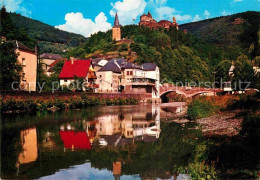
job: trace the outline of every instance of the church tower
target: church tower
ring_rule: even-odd
[[[117,13],[116,12],[114,24],[112,30],[112,39],[117,41],[121,40],[121,31],[119,22]]]

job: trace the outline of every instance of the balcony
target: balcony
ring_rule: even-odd
[[[132,86],[133,85],[149,85],[154,86],[155,84],[155,80],[147,78],[139,77],[135,77],[131,79]]]

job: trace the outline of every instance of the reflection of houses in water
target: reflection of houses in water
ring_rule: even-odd
[[[150,141],[154,141],[159,138],[160,132],[160,108],[156,106],[152,106],[152,111],[149,109],[140,110],[136,112],[131,112],[123,114],[117,115],[119,114],[111,114],[100,116],[96,118],[92,121],[86,121],[85,124],[91,143],[96,139],[100,141],[99,144],[108,145],[106,144],[112,145],[116,145],[124,143],[132,142],[131,139],[137,140]]]
[[[48,131],[48,132],[45,133],[43,139],[42,145],[44,148],[48,148],[53,149],[54,148],[56,144],[54,140],[53,139],[54,134]]]
[[[78,132],[71,130],[66,130],[64,131],[60,131],[59,133],[62,140],[64,144],[64,148],[68,148],[73,150],[76,149],[86,149],[90,150],[91,149],[91,145],[88,137],[86,132]]]
[[[29,128],[31,129],[22,130],[20,134],[21,138],[22,147],[22,151],[19,155],[18,160],[18,167],[21,163],[22,164],[30,163],[36,161],[38,156],[37,141],[37,135],[36,128]]]

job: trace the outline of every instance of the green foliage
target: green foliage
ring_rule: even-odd
[[[196,152],[194,160],[194,162],[188,164],[188,174],[190,175],[191,179],[198,180],[196,179],[205,180],[217,179],[217,174],[216,170],[213,165],[210,165],[206,164],[207,156],[207,149],[206,145],[201,144],[196,146]]]
[[[1,112],[5,112],[9,111],[13,112],[18,111],[32,112],[42,110],[46,110],[51,107],[54,107],[59,109],[74,108],[79,108],[91,106],[97,106],[114,105],[118,105],[137,104],[140,100],[134,97],[127,98],[121,97],[113,97],[115,98],[103,97],[102,98],[95,96],[89,95],[85,93],[83,93],[79,96],[74,96],[74,94],[68,95],[66,98],[62,97],[50,99],[42,99],[41,95],[36,98],[30,99],[15,99],[11,98],[6,100],[1,99],[0,102],[0,108]]]
[[[127,51],[128,49],[128,45],[124,43],[123,43],[119,49],[118,51],[120,52],[124,51]]]
[[[239,89],[239,90],[251,87],[254,85],[251,83],[250,82],[253,82],[255,74],[253,69],[252,64],[245,55],[241,55],[241,57],[240,55],[235,63],[234,76],[234,77],[232,80],[232,84],[234,89]],[[248,85],[247,87],[248,83],[250,83],[249,87]],[[239,83],[241,82],[242,82],[240,86]]]
[[[207,42],[212,43],[219,45],[223,49],[227,48],[231,48],[233,52],[229,52],[229,54],[236,54],[240,52],[244,53],[250,53],[252,60],[255,56],[259,56],[259,39],[258,34],[260,21],[259,23],[260,13],[258,12],[249,11],[247,12],[240,13],[229,16],[219,17],[191,23],[180,25],[180,29],[188,29],[188,32],[198,37]],[[242,18],[244,21],[244,23],[238,24],[233,23],[236,18]],[[254,48],[249,52],[248,50],[253,43]],[[233,56],[233,60],[237,58]]]
[[[15,50],[13,44],[10,42],[5,42],[1,44],[0,49],[0,89],[5,90],[11,90],[12,88],[12,83],[14,82],[18,82],[17,86],[20,82],[22,67],[18,62],[17,59],[17,55],[15,54]],[[18,87],[13,87],[16,88]]]
[[[17,24],[11,20],[13,19],[11,18],[9,13],[7,13],[5,7],[3,6],[0,11],[1,19],[0,18],[1,23],[0,24],[0,28],[1,36],[5,36],[7,39],[8,40],[17,40],[21,42],[31,48],[35,48],[34,47],[36,44],[36,40],[28,36],[28,35],[25,29],[23,28],[17,28],[15,25]]]
[[[189,119],[193,120],[205,117],[207,117],[215,113],[218,108],[218,107],[211,102],[212,101],[206,100],[206,99],[202,97],[203,98],[196,99],[191,102],[188,106],[187,114],[188,114]]]
[[[215,81],[219,83],[218,84],[219,86],[222,79],[222,82],[229,81],[230,79],[229,74],[229,70],[231,66],[231,62],[228,60],[224,60],[222,61],[218,64],[218,65],[216,69],[216,77]]]

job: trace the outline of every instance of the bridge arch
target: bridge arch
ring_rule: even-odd
[[[175,92],[176,94],[183,95],[187,98],[187,95],[184,93],[177,90],[167,90],[169,91],[165,91],[160,94],[161,102],[164,103],[168,102],[167,97],[168,94],[172,92]]]

